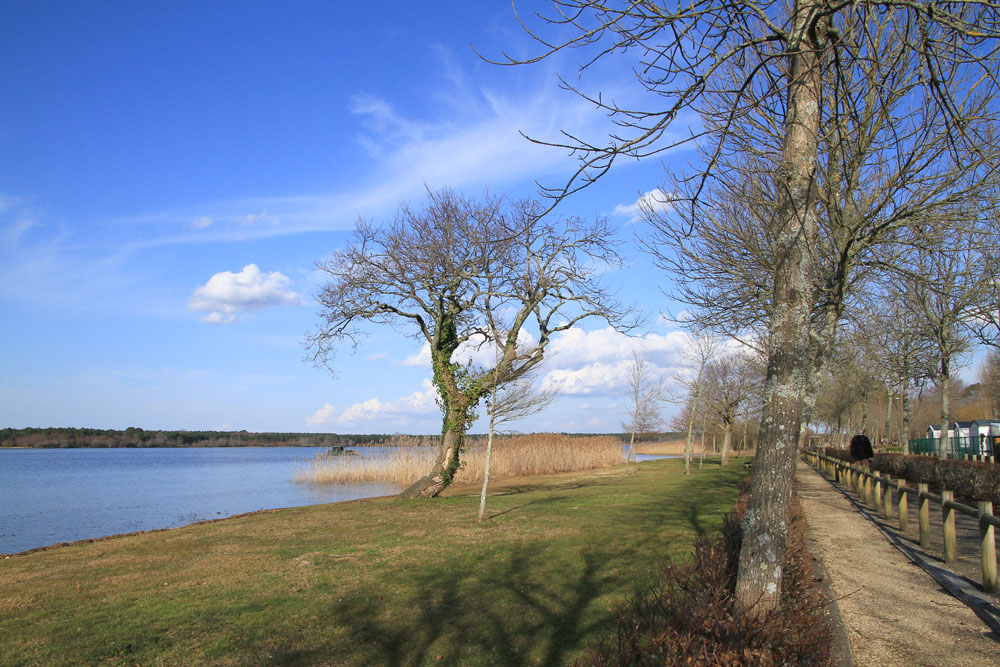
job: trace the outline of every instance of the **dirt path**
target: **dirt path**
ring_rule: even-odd
[[[800,462],[796,477],[798,494],[807,517],[814,546],[830,573],[833,588],[851,645],[855,665],[860,667],[894,665],[948,665],[978,667],[1000,664],[1000,640],[969,608],[946,592],[927,574],[888,542],[881,533],[856,511],[837,489],[809,466]]]

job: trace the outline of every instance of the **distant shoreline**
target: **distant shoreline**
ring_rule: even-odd
[[[0,449],[172,448],[213,447],[322,447],[393,446],[400,439],[400,435],[379,433],[361,434],[274,432],[253,433],[246,431],[227,431],[147,430],[132,427],[124,430],[59,427],[43,428],[30,427],[21,429],[6,428],[0,429]],[[430,444],[437,441],[438,435],[402,436],[412,444]],[[611,436],[620,438],[627,442],[626,436],[620,433],[598,434],[568,434],[576,437]],[[674,439],[676,434],[665,433],[649,439],[659,441]],[[467,437],[473,439],[482,435],[469,433]]]

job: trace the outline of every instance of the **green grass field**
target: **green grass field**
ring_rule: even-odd
[[[275,511],[167,531],[82,543],[0,560],[0,664],[452,664],[566,664],[615,626],[614,607],[630,594],[654,583],[662,559],[686,557],[696,534],[715,531],[734,502],[746,468],[737,461],[723,469],[714,461],[685,479],[680,460],[640,463],[638,473],[626,477],[620,468],[505,481],[494,486],[485,522],[477,525],[478,488],[454,488],[442,499],[400,502],[380,499]]]

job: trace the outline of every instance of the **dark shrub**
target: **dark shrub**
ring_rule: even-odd
[[[892,475],[894,479],[899,478],[906,479],[909,484],[926,483],[936,491],[946,489],[954,491],[957,498],[965,502],[974,502],[980,500],[992,500],[995,507],[1000,507],[1000,466],[983,462],[967,461],[953,459],[941,460],[934,457],[894,454],[876,454],[871,465],[874,470]]]
[[[793,498],[792,519],[784,568],[782,599],[777,609],[758,618],[735,612],[733,595],[741,536],[741,521],[747,505],[745,496],[726,520],[721,537],[696,539],[692,562],[679,564],[670,563],[665,566],[657,588],[628,602],[619,609],[617,632],[581,659],[581,664],[605,665],[742,665],[829,664],[831,632],[823,610],[828,601],[814,587],[804,519],[797,503]]]
[[[849,450],[840,448],[826,447],[824,451],[827,457],[847,462],[851,462],[851,458]]]

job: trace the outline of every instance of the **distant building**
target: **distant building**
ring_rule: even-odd
[[[947,437],[950,442],[950,450],[954,452],[984,456],[992,456],[1000,447],[1000,420],[983,420],[955,422],[949,426]],[[931,425],[927,430],[927,438],[940,439],[940,427]]]

